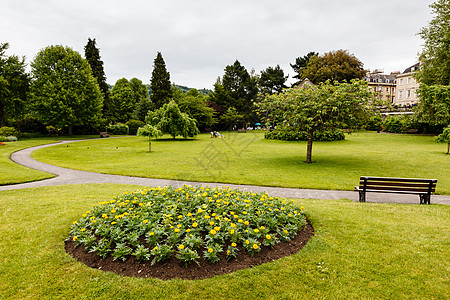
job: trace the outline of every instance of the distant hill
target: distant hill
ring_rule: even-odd
[[[212,93],[213,93],[213,91],[208,89],[201,89],[199,90],[198,90],[200,94],[204,95],[208,95]],[[175,86],[183,91],[183,93],[185,93],[192,89],[188,87],[179,85],[175,85]],[[148,84],[146,85],[148,92],[149,90],[149,96],[152,92],[150,86],[150,84]],[[113,85],[109,84],[108,85],[110,91],[111,91],[113,87]]]

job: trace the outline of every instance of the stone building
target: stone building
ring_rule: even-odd
[[[419,87],[419,84],[413,76],[414,72],[418,69],[420,64],[418,62],[412,66],[408,68],[402,73],[397,75],[396,89],[397,91],[396,98],[394,104],[401,106],[412,106],[417,104],[419,100],[418,96],[417,91]]]
[[[375,69],[375,70],[367,74],[364,78],[368,83],[370,90],[371,88],[374,92],[380,99],[394,104],[396,100],[396,80],[397,76],[401,72],[394,72],[389,75],[383,74],[383,70]]]

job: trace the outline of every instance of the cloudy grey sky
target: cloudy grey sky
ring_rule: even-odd
[[[261,0],[236,0],[216,1],[198,0],[182,1],[130,0],[126,1],[110,0],[1,0],[0,21],[0,43],[8,42],[11,46],[7,53],[26,57],[28,64],[38,51],[49,45],[66,45],[83,54],[88,37],[95,38],[103,61],[108,83],[114,84],[117,79],[136,77],[149,84],[156,52],[161,51],[173,83],[190,87],[211,89],[218,76],[223,76],[225,66],[233,63],[237,58],[249,71],[253,69],[258,73],[265,68],[279,64],[290,78],[295,75],[289,64],[294,62],[296,57],[303,56],[312,51],[322,53],[345,48],[362,61],[366,69],[384,69],[385,73],[398,70],[402,71],[416,62],[423,41],[416,35],[420,28],[426,26],[432,17],[429,6],[434,0],[281,0],[277,1]]]

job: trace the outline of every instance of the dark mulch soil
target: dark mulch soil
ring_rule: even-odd
[[[314,229],[309,221],[299,232],[295,238],[288,242],[278,244],[271,248],[263,247],[260,252],[251,257],[246,254],[242,250],[238,252],[237,258],[229,261],[226,260],[224,252],[221,254],[221,258],[219,262],[213,264],[201,258],[198,260],[200,264],[192,263],[186,267],[177,259],[174,256],[170,259],[151,266],[150,261],[143,263],[138,263],[133,255],[125,261],[118,260],[113,261],[112,257],[102,258],[96,254],[86,252],[82,246],[75,247],[75,242],[71,241],[66,242],[65,248],[67,252],[79,261],[90,267],[106,271],[110,271],[123,276],[144,277],[153,277],[165,280],[176,278],[187,279],[198,279],[209,278],[214,276],[233,272],[237,270],[248,268],[276,260],[280,258],[294,254],[298,252],[314,234]],[[198,253],[202,256],[202,252]]]

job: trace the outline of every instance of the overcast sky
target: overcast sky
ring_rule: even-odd
[[[312,51],[323,53],[340,49],[347,50],[363,62],[365,69],[384,69],[385,73],[404,69],[416,63],[423,42],[417,34],[421,27],[426,26],[432,17],[429,5],[433,0],[313,0],[232,0],[218,1],[196,0],[182,1],[130,0],[126,1],[110,0],[1,0],[0,21],[0,43],[8,42],[10,46],[7,55],[25,56],[28,64],[40,50],[50,45],[60,45],[69,46],[83,55],[88,38],[95,38],[103,61],[108,83],[114,84],[117,79],[137,77],[145,83],[149,83],[156,53],[161,51],[173,83],[190,87],[212,89],[217,77],[223,76],[224,68],[238,60],[250,71],[254,69],[258,73],[270,66],[275,67],[278,63],[290,77],[289,83],[295,74],[289,64],[294,63],[296,57],[303,56]]]

